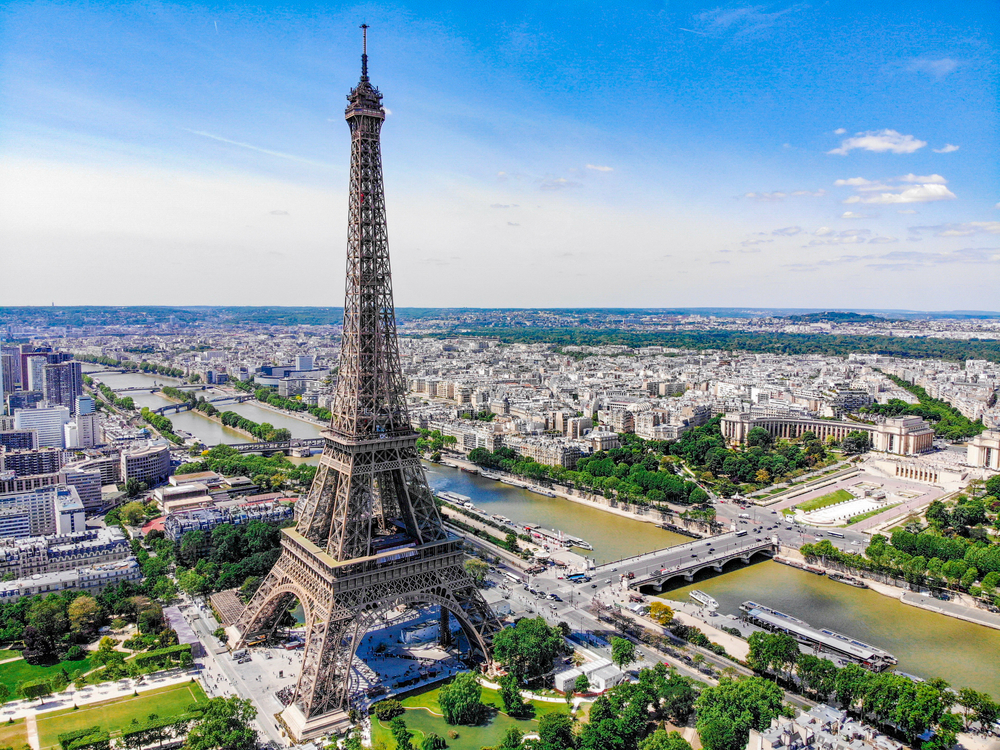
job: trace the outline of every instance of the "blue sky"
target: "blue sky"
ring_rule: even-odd
[[[390,3],[258,6],[17,2],[0,6],[0,250],[5,304],[341,304],[349,143],[342,98],[359,77],[360,22],[370,23],[370,72],[390,111],[382,134],[396,303],[417,306],[752,306],[995,310],[1000,272],[1000,181],[996,1],[983,2],[582,2]]]

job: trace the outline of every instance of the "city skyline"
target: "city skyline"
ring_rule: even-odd
[[[26,283],[8,291],[7,304],[337,305],[342,297],[347,135],[339,121],[342,98],[359,74],[360,21],[370,23],[370,72],[389,109],[384,141],[390,231],[400,306],[539,307],[721,307],[991,309],[1000,256],[996,134],[995,21],[983,2],[945,9],[918,3],[903,18],[844,2],[825,5],[669,3],[652,10],[532,6],[503,15],[457,6],[439,13],[419,4],[245,11],[163,5],[154,9],[12,4],[2,12],[0,72],[0,196],[5,267],[20,278],[46,268],[44,289]],[[83,282],[98,275],[119,282],[101,288]]]

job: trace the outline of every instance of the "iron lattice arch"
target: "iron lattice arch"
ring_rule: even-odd
[[[351,667],[360,638],[398,604],[427,604],[441,607],[443,639],[449,638],[448,617],[453,614],[465,634],[475,658],[488,660],[493,636],[500,625],[465,569],[460,540],[445,530],[416,449],[417,434],[409,421],[399,357],[390,270],[379,136],[385,116],[380,92],[367,80],[367,54],[362,55],[362,79],[350,93],[345,114],[351,134],[347,276],[339,373],[329,429],[323,431],[324,448],[313,484],[296,509],[296,528],[283,530],[281,555],[237,621],[238,645],[259,634],[273,633],[293,597],[301,601],[305,613],[306,641],[303,664],[291,707],[301,712],[302,726],[348,706],[351,699]]]

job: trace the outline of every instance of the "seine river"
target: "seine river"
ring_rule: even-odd
[[[208,446],[223,443],[243,443],[251,441],[247,436],[227,428],[196,411],[188,411],[166,414],[175,427],[192,434]],[[218,405],[220,411],[233,411],[257,423],[269,423],[276,427],[289,429],[294,438],[314,438],[319,436],[320,426],[312,423],[258,406],[251,402],[238,403],[226,402]],[[162,385],[177,385],[182,381],[160,375],[151,375],[140,373],[101,373],[95,376],[113,389],[151,386],[155,383]],[[160,394],[140,391],[121,394],[132,397],[137,407],[158,408],[173,402]],[[208,390],[198,394],[211,398]],[[214,394],[221,395],[221,391]]]
[[[692,588],[704,590],[720,602],[720,613],[737,614],[740,603],[750,599],[800,618],[817,627],[827,627],[885,649],[899,658],[899,670],[924,677],[942,677],[956,687],[971,687],[1000,697],[1000,632],[913,607],[869,590],[861,590],[770,561],[731,570],[721,575],[701,574],[693,584],[663,592],[665,598],[686,601]],[[523,523],[531,522],[566,532],[589,541],[595,548],[586,554],[599,563],[687,542],[686,537],[659,529],[655,525],[621,517],[560,498],[551,498],[437,464],[424,463],[431,487],[467,495],[476,506]],[[247,438],[192,411],[168,415],[175,426],[196,436],[206,444],[246,442]],[[320,426],[248,403],[219,405],[257,422],[288,428],[294,437],[317,437]],[[178,383],[173,379],[157,375],[103,373],[96,376],[113,388]],[[159,394],[131,392],[137,406],[158,407],[170,402]],[[291,461],[316,463],[319,457]]]
[[[805,620],[814,626],[829,628],[887,650],[899,659],[898,669],[925,678],[942,677],[956,687],[971,687],[1000,697],[1000,631],[969,623],[914,607],[870,590],[856,588],[778,563],[767,561],[735,569],[722,575],[698,576],[693,584],[665,591],[663,597],[690,602],[688,593],[697,587],[719,601],[721,613],[738,615],[741,602],[751,600]]]

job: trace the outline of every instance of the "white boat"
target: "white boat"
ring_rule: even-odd
[[[711,610],[715,610],[719,607],[719,603],[712,597],[706,593],[700,590],[693,590],[688,594],[691,598],[701,605]]]

